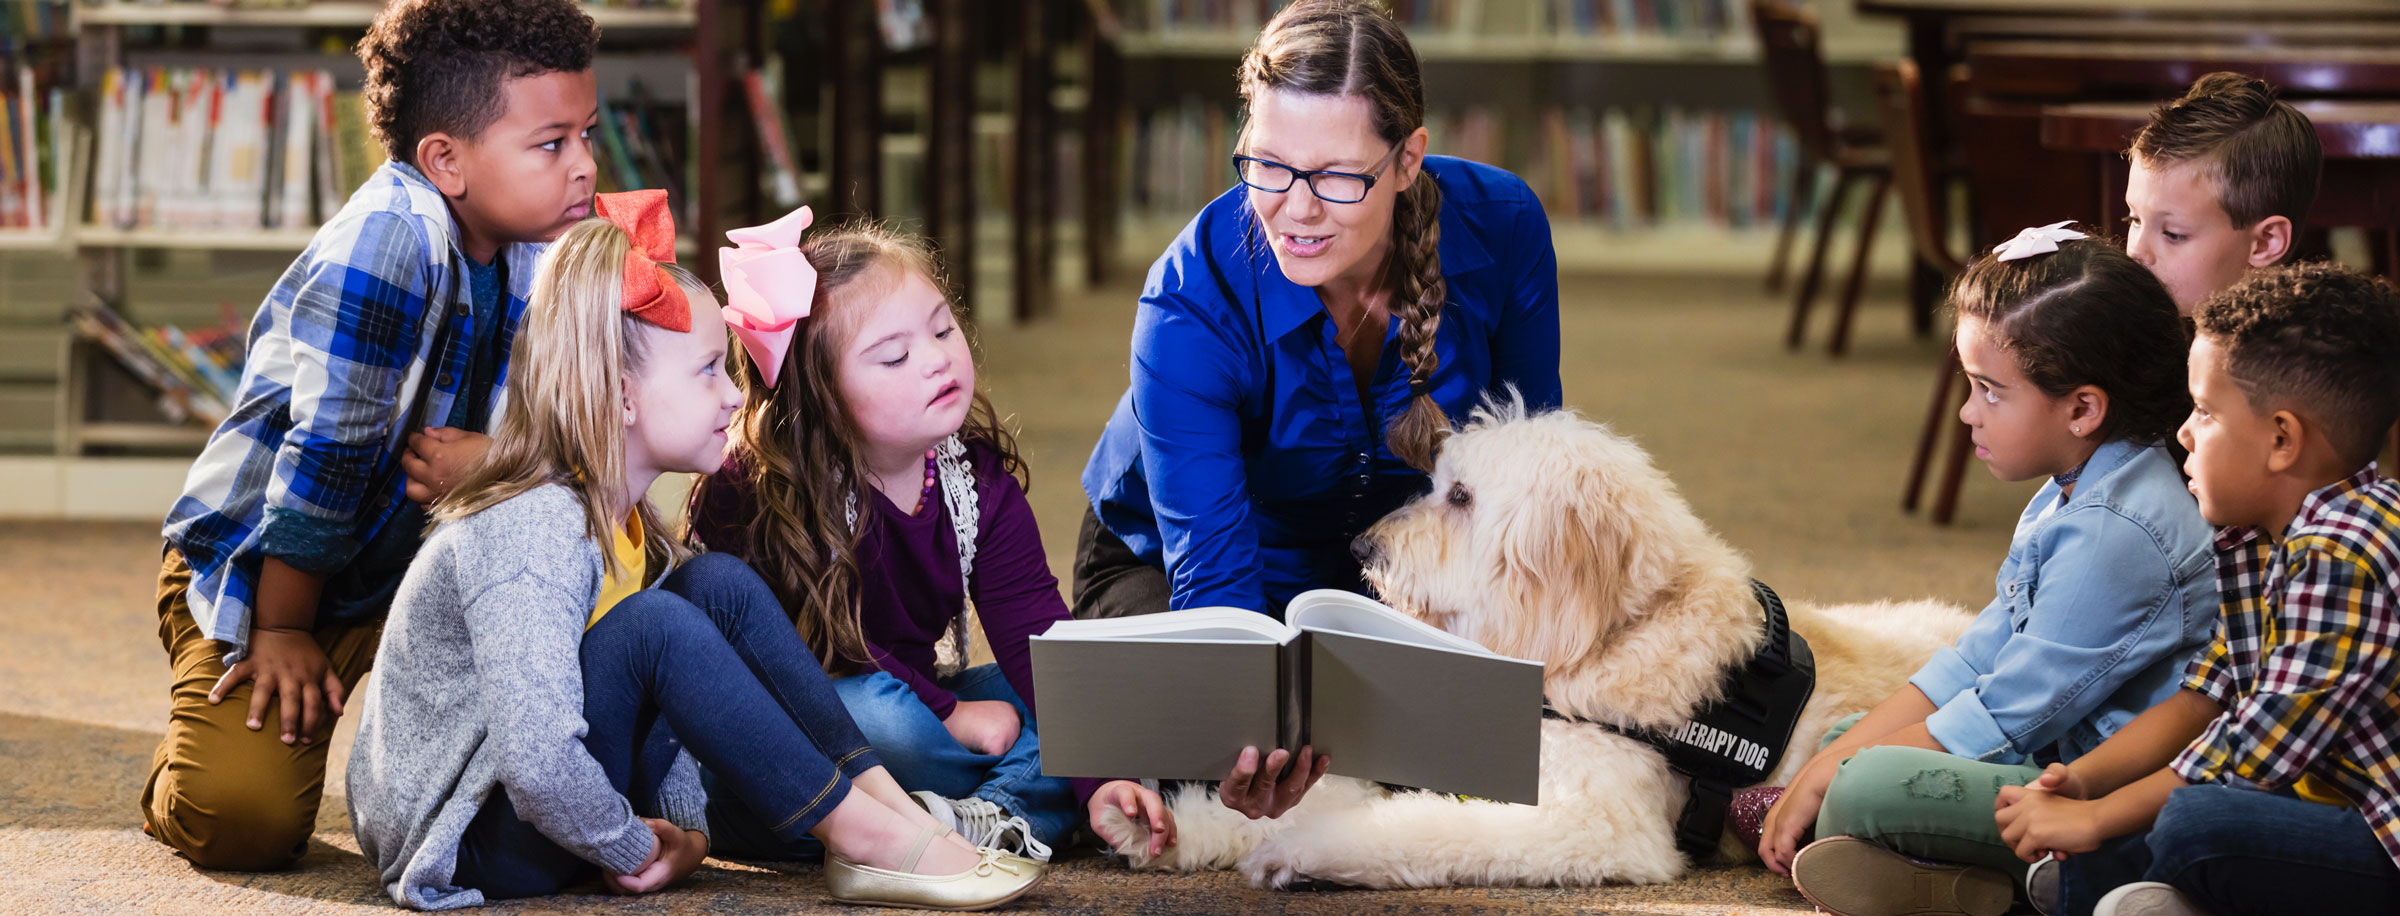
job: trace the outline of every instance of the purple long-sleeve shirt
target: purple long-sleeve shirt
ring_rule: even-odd
[[[936,648],[970,592],[988,644],[1010,685],[1038,717],[1027,639],[1070,617],[1042,548],[1037,524],[1020,483],[1001,468],[998,452],[979,440],[969,440],[967,457],[977,483],[978,515],[977,553],[972,584],[962,580],[957,538],[949,508],[937,490],[924,512],[913,515],[877,492],[860,507],[862,528],[858,549],[860,624],[872,665],[904,681],[935,715],[946,720],[959,700],[935,682]],[[755,563],[759,551],[751,530],[758,508],[747,478],[745,456],[737,453],[710,479],[691,510],[691,530],[706,547]],[[1103,780],[1075,779],[1078,798],[1086,802]]]

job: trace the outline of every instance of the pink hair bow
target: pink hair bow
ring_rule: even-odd
[[[2089,238],[2085,233],[2067,228],[2073,222],[2069,220],[2039,227],[2030,227],[2023,230],[2015,237],[1993,249],[1999,261],[2009,261],[2057,251],[2061,242]]]
[[[737,247],[719,248],[720,272],[728,301],[721,313],[770,388],[774,387],[800,320],[809,316],[818,274],[798,248],[800,235],[814,221],[811,209],[804,206],[767,225],[730,230],[725,235]]]

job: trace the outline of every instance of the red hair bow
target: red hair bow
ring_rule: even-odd
[[[633,247],[625,260],[621,310],[667,331],[689,332],[691,324],[690,305],[682,288],[660,265],[675,263],[675,231],[666,191],[655,189],[595,195],[594,213],[619,227],[631,237]]]

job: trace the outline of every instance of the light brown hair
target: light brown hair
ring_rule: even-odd
[[[742,545],[711,545],[734,551],[763,577],[829,673],[852,674],[869,661],[859,614],[858,528],[848,518],[852,506],[864,517],[873,498],[859,426],[841,392],[838,375],[841,357],[857,333],[866,305],[889,295],[911,274],[943,289],[935,256],[925,241],[869,222],[811,231],[799,248],[819,275],[809,316],[802,321],[778,371],[779,386],[770,387],[746,351],[736,351],[733,373],[747,400],[734,422],[754,510]],[[978,390],[959,437],[983,442],[1000,453],[1002,470],[1026,483],[1012,434],[1000,423],[988,398]],[[713,477],[693,496],[692,506],[703,505]]]
[[[2197,79],[2183,97],[2155,108],[2147,125],[2136,135],[2128,152],[2157,167],[2185,162],[2202,163],[2213,175],[2219,191],[2219,203],[2236,227],[2250,227],[2271,216],[2284,216],[2298,229],[2316,197],[2321,171],[2321,145],[2309,119],[2290,104],[2279,100],[2274,89],[2263,81],[2233,72],[2215,72]]]
[[[1374,132],[1387,143],[1398,144],[1424,125],[1425,104],[1418,60],[1406,35],[1378,4],[1356,0],[1297,0],[1273,18],[1240,63],[1237,82],[1244,101],[1253,104],[1264,91],[1279,90],[1315,95],[1356,96],[1370,103]],[[1395,202],[1392,251],[1384,281],[1391,292],[1390,309],[1414,394],[1407,409],[1388,424],[1385,440],[1395,455],[1419,470],[1431,471],[1442,438],[1451,428],[1446,414],[1425,390],[1440,362],[1435,345],[1446,293],[1438,250],[1442,191],[1430,173],[1423,173]]]
[[[2314,262],[2253,271],[2241,281],[2204,301],[2193,316],[2199,332],[2215,340],[2223,351],[2226,370],[2260,415],[2289,408],[2320,427],[2343,459],[2360,467],[2373,459],[2387,433],[2400,418],[2400,298],[2387,282],[2332,263]]]
[[[572,225],[540,258],[508,365],[507,402],[487,452],[431,514],[431,525],[463,518],[550,483],[569,489],[583,505],[588,537],[607,546],[630,513],[639,513],[653,576],[681,553],[645,499],[626,506],[625,481],[626,428],[623,418],[626,379],[639,376],[646,361],[648,336],[660,329],[621,310],[624,267],[633,242],[624,229],[596,217]],[[665,267],[695,308],[713,306],[715,296],[693,276],[672,265]],[[612,574],[623,574],[612,552],[603,548],[603,559]]]

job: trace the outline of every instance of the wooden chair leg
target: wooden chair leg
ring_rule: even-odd
[[[1808,313],[1822,277],[1823,267],[1835,220],[1848,190],[1858,173],[1845,169],[1838,174],[1819,214],[1808,264],[1795,299],[1791,320],[1786,339],[1787,349],[1797,350],[1801,347]]]
[[[1872,178],[1849,277],[1837,315],[1834,332],[1829,344],[1829,354],[1837,358],[1846,354],[1856,309],[1866,277],[1878,223],[1891,183],[1890,173],[1878,173]]]
[[[1947,525],[1954,519],[1962,479],[1967,463],[1972,454],[1972,428],[1962,422],[1953,424],[1952,446],[1947,459],[1942,485],[1930,519],[1937,525]]]
[[[1918,507],[1927,475],[1947,417],[1954,423],[1951,392],[1957,380],[1962,378],[1957,350],[1953,347],[1947,351],[1942,362],[1907,480],[1902,505],[1904,511],[1913,513]]]
[[[1768,292],[1781,292],[1788,278],[1791,249],[1808,204],[1813,200],[1820,164],[1814,161],[1804,161],[1795,169],[1788,187],[1787,201],[1765,283]]]

